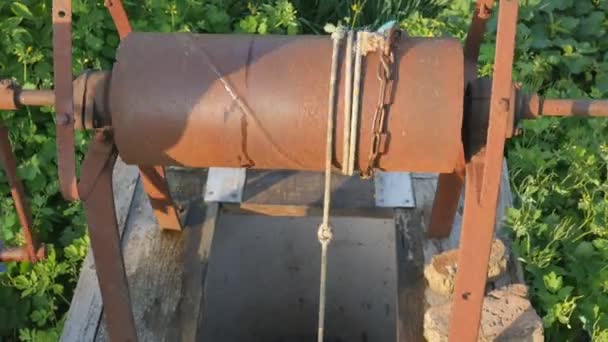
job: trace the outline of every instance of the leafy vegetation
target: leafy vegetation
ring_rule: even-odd
[[[568,341],[590,338],[596,341],[608,341],[608,123],[603,119],[543,119],[522,123],[522,134],[511,140],[506,149],[512,187],[516,196],[515,207],[508,212],[506,225],[514,240],[513,247],[523,265],[533,304],[543,319],[547,340]],[[514,78],[528,92],[537,92],[549,98],[608,98],[608,41],[606,37],[608,0],[555,0],[551,1],[525,0],[520,3],[514,71]],[[469,14],[473,8],[470,0],[453,1],[436,19],[415,15],[403,22],[403,26],[414,35],[436,36],[445,34],[461,38],[465,36]],[[482,47],[478,68],[481,75],[491,75],[495,49],[496,17],[490,20],[485,42]]]
[[[574,340],[587,335],[598,341],[608,341],[608,181],[607,177],[608,145],[608,121],[601,119],[571,119],[546,119],[523,123],[523,134],[508,144],[508,157],[513,187],[517,196],[515,207],[508,214],[507,224],[514,236],[516,252],[522,260],[531,291],[533,303],[543,318],[547,336],[552,340]],[[528,90],[538,92],[549,98],[608,98],[608,42],[606,38],[608,1],[525,1],[521,7],[518,31],[515,76]],[[490,49],[486,48],[482,57],[482,72],[489,72],[491,62]]]
[[[523,123],[523,133],[508,144],[508,158],[516,199],[515,208],[508,213],[507,226],[514,237],[514,247],[524,266],[533,302],[545,322],[547,336],[552,340],[573,340],[587,335],[598,341],[608,341],[608,203],[607,199],[608,143],[608,122],[603,120],[544,119]],[[18,111],[0,111],[0,118],[10,129],[12,142],[19,160],[19,174],[23,179],[31,202],[37,232],[50,248],[49,259],[38,264],[9,263],[6,273],[0,275],[0,340],[53,341],[58,339],[88,241],[81,206],[63,201],[58,192],[52,108],[26,108]],[[143,31],[236,32],[266,34],[322,33],[324,24],[338,22],[351,26],[376,26],[390,19],[397,19],[411,35],[433,36],[450,35],[463,39],[473,9],[471,0],[438,1],[404,0],[142,0],[123,0],[134,28]],[[608,41],[606,37],[608,0],[521,0],[514,77],[527,89],[551,97],[608,98]],[[0,1],[0,77],[13,77],[27,88],[51,88],[52,82],[50,0]],[[110,69],[119,40],[111,20],[101,1],[73,0],[74,74],[86,69]],[[0,174],[0,238],[8,245],[18,245],[23,241],[4,175]],[[479,69],[482,75],[491,75],[496,24],[493,18],[480,58]],[[81,156],[86,139],[80,135],[76,141]]]

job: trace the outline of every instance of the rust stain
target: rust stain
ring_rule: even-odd
[[[247,130],[248,126],[246,113],[242,112],[241,119],[241,149],[242,155],[238,156],[240,166],[249,168],[255,166],[255,163],[250,157],[247,150]]]

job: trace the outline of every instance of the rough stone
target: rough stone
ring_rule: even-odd
[[[424,274],[431,289],[443,295],[452,295],[457,268],[458,249],[453,249],[433,256],[430,262],[425,267]],[[492,281],[497,278],[507,269],[508,255],[504,243],[499,239],[495,239],[492,244],[491,252],[488,271],[488,280]]]
[[[525,285],[517,284],[492,291],[484,299],[481,323],[478,341],[527,342],[540,342],[544,341],[542,321],[533,308],[527,298],[527,290]],[[424,321],[424,336],[428,342],[439,342],[448,341],[447,337],[450,309],[451,311],[451,302],[446,304],[431,307],[425,314]]]

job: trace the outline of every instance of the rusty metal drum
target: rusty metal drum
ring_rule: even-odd
[[[174,165],[192,167],[248,167],[262,169],[322,170],[324,166],[329,82],[331,64],[332,42],[328,36],[278,36],[222,35],[179,33],[132,33],[121,43],[112,73],[108,101],[117,147],[124,161],[131,164],[148,165]],[[391,171],[448,172],[453,169],[461,148],[461,134],[463,111],[463,57],[461,45],[456,39],[401,37],[394,46],[395,68],[393,99],[385,122],[389,137],[387,148],[378,161],[378,168]],[[380,82],[377,76],[379,57],[375,52],[363,58],[356,169],[366,169],[371,145],[373,115],[378,103]],[[344,58],[341,59],[338,76],[338,98],[335,135],[334,166],[340,166],[342,153],[344,80]]]

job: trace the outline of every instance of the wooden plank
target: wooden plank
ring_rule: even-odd
[[[420,229],[422,218],[421,210],[413,209],[395,209],[395,239],[397,274],[397,305],[398,310],[397,321],[397,342],[423,341],[423,320],[425,309],[424,297],[425,285],[423,274],[423,258],[422,243],[425,233]]]
[[[102,301],[93,258],[91,250],[90,249],[82,265],[78,283],[75,290],[70,308],[68,312],[61,338],[61,341],[69,342],[76,341],[93,341],[99,325],[102,312]],[[117,219],[121,236],[123,235],[125,224],[129,215],[130,209],[139,175],[137,167],[125,165],[119,158],[115,166],[113,176],[113,188],[121,190],[114,192]]]
[[[189,246],[186,249],[184,266],[187,271],[184,275],[182,282],[182,297],[180,300],[179,311],[180,319],[179,323],[180,341],[196,341],[200,340],[199,333],[199,326],[202,326],[205,317],[203,309],[206,302],[205,293],[207,273],[212,244],[215,232],[220,205],[217,203],[209,203],[206,207],[205,218],[201,229],[197,229],[188,241]],[[196,255],[190,255],[189,251],[195,251]]]
[[[202,190],[205,181],[198,172],[190,173],[186,172],[170,178],[170,182],[181,191],[175,193],[176,201],[188,201],[192,203],[185,230],[181,232],[162,231],[158,228],[149,202],[139,182],[132,206],[132,214],[129,218],[125,232],[123,246],[126,270],[129,281],[130,292],[134,315],[140,341],[178,341],[182,331],[179,323],[185,318],[180,314],[184,290],[191,291],[189,287],[182,284],[184,273],[193,271],[184,267],[185,260],[194,255],[199,247],[189,241],[195,241],[203,224],[203,211]],[[108,337],[105,325],[101,324],[97,334],[95,341],[107,341]]]
[[[423,341],[423,320],[425,309],[424,295],[426,284],[423,274],[424,260],[423,250],[425,225],[424,218],[429,217],[436,184],[436,178],[425,175],[416,174],[413,178],[413,185],[417,208],[413,209],[396,208],[394,213],[395,227],[395,245],[397,276],[397,288],[396,295],[398,313],[396,322],[397,323],[397,342],[418,341]]]

